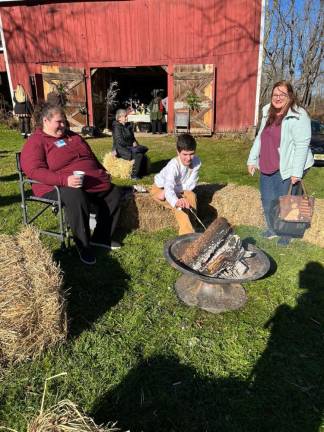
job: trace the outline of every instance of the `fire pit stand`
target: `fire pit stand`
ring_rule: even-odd
[[[244,244],[245,249],[253,253],[251,257],[245,259],[248,266],[247,272],[239,279],[228,279],[210,276],[206,274],[198,272],[190,268],[180,261],[183,252],[187,246],[201,234],[195,233],[180,236],[167,242],[164,248],[164,254],[167,261],[175,268],[184,274],[176,281],[175,288],[177,295],[184,303],[190,306],[195,306],[212,313],[218,313],[230,310],[234,310],[243,306],[247,300],[246,292],[241,283],[258,279],[265,275],[271,266],[268,258],[262,251],[252,244]]]

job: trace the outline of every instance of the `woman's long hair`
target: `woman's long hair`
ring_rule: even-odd
[[[300,105],[298,101],[297,97],[290,82],[283,80],[275,83],[272,89],[271,96],[271,102],[267,120],[266,127],[270,126],[274,123],[277,124],[281,124],[282,120],[285,116],[290,108],[293,112],[297,112],[294,107],[299,107]],[[289,100],[287,104],[283,113],[279,116],[278,116],[275,108],[272,103],[272,98],[274,90],[279,87],[285,87],[287,91]]]

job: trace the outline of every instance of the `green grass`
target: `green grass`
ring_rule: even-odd
[[[322,417],[324,400],[323,373],[324,250],[301,241],[295,241],[286,249],[279,248],[274,241],[262,240],[259,229],[241,226],[237,230],[242,238],[250,238],[272,258],[272,270],[268,276],[258,281],[245,284],[249,300],[242,310],[215,315],[183,305],[176,298],[173,287],[179,275],[163,258],[163,243],[176,234],[174,230],[165,230],[152,234],[133,232],[126,236],[122,250],[110,254],[100,253],[96,267],[84,267],[74,254],[62,254],[54,240],[44,239],[64,269],[64,287],[69,288],[68,313],[70,321],[70,336],[67,343],[45,353],[39,359],[21,364],[8,370],[0,384],[0,423],[20,431],[25,430],[26,421],[38,411],[45,378],[66,371],[67,375],[50,383],[46,402],[48,406],[59,399],[68,398],[78,403],[98,422],[117,421],[122,430],[153,432],[276,431],[314,432],[324,428]],[[247,177],[245,163],[250,144],[246,142],[200,138],[198,152],[203,162],[200,181],[245,184],[257,187],[257,178]],[[19,229],[21,217],[14,154],[23,144],[17,132],[0,129],[0,136],[0,228],[1,232],[13,234]],[[141,139],[142,143],[149,146],[152,165],[156,172],[174,153],[174,138]],[[313,168],[307,177],[307,186],[318,198],[323,198],[324,168]],[[111,138],[88,140],[99,158],[111,147]],[[141,181],[147,185],[152,182],[153,174]]]

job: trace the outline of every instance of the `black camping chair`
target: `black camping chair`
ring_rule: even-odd
[[[48,209],[58,218],[58,229],[55,231],[40,229],[39,231],[43,234],[58,238],[61,242],[62,249],[65,249],[70,246],[70,240],[71,236],[69,227],[66,221],[64,209],[61,199],[59,188],[54,186],[57,192],[58,199],[54,200],[33,196],[31,193],[31,188],[27,188],[26,185],[36,184],[40,182],[26,178],[26,177],[22,170],[20,162],[20,151],[16,155],[16,164],[19,177],[19,185],[21,196],[21,203],[23,222],[26,225],[31,224]],[[31,216],[28,213],[28,209],[27,202],[32,202],[40,204],[40,209]]]

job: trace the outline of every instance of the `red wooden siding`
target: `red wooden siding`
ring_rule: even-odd
[[[4,58],[4,54],[2,53],[0,53],[0,72],[5,72],[6,70],[6,68]]]
[[[27,6],[3,6],[0,10],[4,29],[12,79],[14,86],[19,81],[27,82],[28,78],[22,76],[22,70],[30,75],[40,71],[40,64],[56,64],[87,69],[97,67],[129,66],[191,64],[203,63],[215,65],[217,74],[216,91],[216,129],[240,128],[253,125],[254,116],[258,46],[261,12],[261,0],[133,0],[131,1],[115,1],[56,3]],[[229,98],[226,104],[223,98]]]

